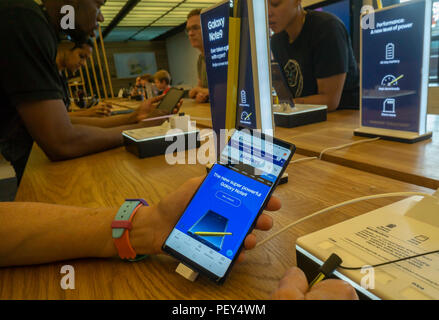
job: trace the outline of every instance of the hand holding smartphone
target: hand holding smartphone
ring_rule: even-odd
[[[171,114],[173,110],[178,104],[179,102],[182,98],[184,94],[184,90],[175,88],[170,88],[163,99],[162,100],[157,107],[157,109],[167,114]]]
[[[180,219],[163,245],[162,250],[175,257],[193,269],[206,275],[218,283],[223,282],[242,249],[244,240],[253,229],[257,219],[264,209],[295,151],[295,147],[289,143],[249,130],[243,130],[235,132],[220,155],[219,162],[215,164],[189,203]]]

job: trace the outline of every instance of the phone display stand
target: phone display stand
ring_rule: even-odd
[[[280,127],[291,128],[310,124],[320,122],[327,121],[327,106],[321,105],[306,105],[296,104],[295,107],[292,107],[288,104],[284,103],[282,104],[277,104],[273,105],[273,109],[274,119],[275,125]]]
[[[367,270],[368,266],[436,250],[439,246],[439,190],[435,194],[438,199],[415,196],[391,204],[297,239],[296,246],[297,266],[303,269],[308,279],[313,279],[318,273],[319,268],[332,253],[336,253],[343,261],[342,265],[352,267],[364,267],[360,270],[348,270],[338,269],[334,273],[334,277],[344,280],[350,284],[356,289],[360,299],[383,299],[412,300],[439,299],[439,290],[437,284],[439,277],[438,267],[439,259],[437,253]]]
[[[188,115],[177,115],[170,118],[169,121],[165,122],[160,126],[142,128],[138,129],[128,130],[122,133],[126,150],[134,154],[140,158],[162,155],[167,153],[176,151],[176,148],[167,149],[173,144],[178,143],[176,146],[178,151],[192,149],[200,147],[199,131]]]
[[[197,278],[199,274],[199,273],[193,270],[182,263],[179,263],[178,268],[177,266],[176,272],[188,280],[192,282],[194,282]]]

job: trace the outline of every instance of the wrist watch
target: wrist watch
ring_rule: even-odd
[[[129,237],[129,232],[132,228],[132,221],[139,208],[143,206],[148,206],[147,202],[143,199],[126,199],[124,203],[120,208],[111,224],[113,241],[117,249],[119,255],[121,259],[125,259],[131,261],[138,261],[142,260],[149,255],[136,255],[135,251],[131,245]]]

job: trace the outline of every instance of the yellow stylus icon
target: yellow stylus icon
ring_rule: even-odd
[[[402,75],[400,76],[389,83],[388,82],[388,86],[389,86],[396,82],[400,79],[404,77],[404,75]]]
[[[244,120],[248,120],[249,118],[252,114],[251,112]]]
[[[232,233],[230,232],[194,232],[194,234],[202,236],[217,236],[232,235]]]

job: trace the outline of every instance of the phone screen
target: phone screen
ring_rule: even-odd
[[[175,88],[171,88],[160,103],[158,107],[158,109],[159,109],[166,112],[171,113],[174,108],[178,103],[182,97],[184,93],[184,90],[177,89]]]
[[[264,137],[257,137],[247,130],[236,131],[221,154],[219,163],[214,165],[185,210],[183,214],[164,244],[163,250],[176,257],[194,269],[203,272],[217,281],[221,281],[225,276],[239,252],[245,238],[254,226],[256,219],[263,209],[279,179],[289,162],[294,152],[294,146],[279,140],[270,137],[271,141],[267,141]]]

